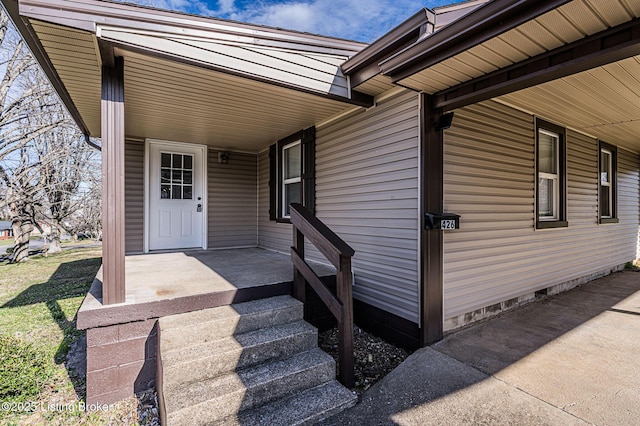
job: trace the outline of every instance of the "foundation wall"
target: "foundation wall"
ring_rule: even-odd
[[[155,384],[156,372],[157,335],[157,319],[147,320],[88,329],[86,332],[87,344],[86,404],[110,404],[132,396],[136,393],[152,388]]]

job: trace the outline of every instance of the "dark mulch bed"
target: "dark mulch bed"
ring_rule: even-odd
[[[409,356],[410,353],[401,348],[395,346],[367,332],[354,325],[354,350],[355,372],[355,386],[352,390],[356,392],[359,396],[379,380],[390,372]],[[338,364],[338,336],[337,329],[335,328],[319,334],[319,344],[320,348],[332,356]]]

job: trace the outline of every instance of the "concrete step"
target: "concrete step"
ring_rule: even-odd
[[[228,306],[224,306],[165,317],[159,320],[160,337],[163,350],[169,351],[219,339],[225,337],[249,332],[261,328],[303,320],[303,304],[290,296],[279,296],[266,299],[262,299]]]
[[[304,321],[282,324],[254,331],[205,343],[171,351],[165,351],[161,345],[162,353],[163,386],[165,391],[186,384],[213,378],[229,372],[236,371],[263,363],[289,357],[299,352],[306,351],[317,346],[317,329]]]
[[[318,348],[296,354],[288,358],[223,375],[215,378],[184,385],[164,392],[166,422],[170,425],[203,425],[215,423],[231,416],[241,415],[251,410],[281,399],[287,399],[306,390],[335,380],[335,362],[331,357]],[[265,411],[264,416],[270,415]]]
[[[357,396],[335,380],[306,390],[286,398],[284,398],[250,411],[228,417],[219,422],[219,426],[259,426],[267,425],[276,426],[288,426],[311,425],[353,406],[357,403]]]

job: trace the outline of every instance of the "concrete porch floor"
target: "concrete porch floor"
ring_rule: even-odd
[[[125,257],[126,299],[124,303],[112,305],[103,305],[101,296],[102,282],[102,268],[98,274],[78,314],[78,328],[87,328],[163,316],[229,304],[261,297],[289,293],[292,279],[291,256],[258,248],[215,250],[206,251],[200,250],[129,255]],[[331,266],[308,261],[318,276],[335,275],[335,269]]]

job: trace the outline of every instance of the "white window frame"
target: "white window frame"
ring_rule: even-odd
[[[560,175],[560,135],[556,133],[541,128],[537,131],[553,138],[555,142],[555,164],[556,172],[555,174],[538,171],[538,179],[548,179],[553,181],[553,189],[554,193],[552,211],[553,212],[552,216],[540,216],[539,208],[536,208],[537,212],[536,212],[539,221],[555,221],[559,220],[560,188],[559,189]]]
[[[601,218],[609,219],[614,217],[613,204],[613,196],[614,198],[612,182],[613,176],[613,153],[611,150],[600,147],[600,154],[602,159],[602,153],[608,154],[608,181],[603,181],[601,173],[602,173],[602,163],[600,166],[600,186],[608,188],[609,197],[608,198],[608,207],[609,215],[601,215]]]
[[[294,178],[285,179],[286,174],[285,159],[286,158],[285,153],[287,149],[290,149],[298,145],[301,145],[301,139],[299,139],[282,147],[281,154],[280,158],[282,162],[282,167],[281,165],[282,173],[281,200],[281,206],[282,218],[290,218],[290,215],[286,214],[287,210],[286,201],[286,186],[291,184],[300,183],[302,182],[302,168],[303,158],[301,152],[300,165],[300,174],[298,177]]]

